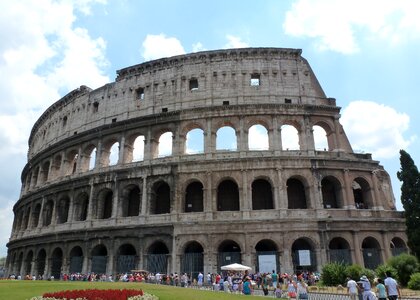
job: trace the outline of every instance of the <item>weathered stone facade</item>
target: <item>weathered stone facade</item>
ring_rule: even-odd
[[[258,257],[265,255],[274,257],[277,271],[290,273],[298,269],[320,270],[322,265],[331,261],[351,262],[373,267],[407,248],[403,215],[396,211],[389,177],[383,167],[368,154],[354,153],[339,121],[340,115],[335,99],[326,97],[308,63],[297,49],[248,48],[202,52],[156,60],[119,70],[116,81],[95,90],[83,86],[67,95],[48,108],[34,125],[29,140],[28,162],[23,171],[21,196],[14,207],[15,218],[8,248],[7,273],[57,275],[61,273],[78,272],[114,273],[135,269],[147,269],[154,272],[217,272],[222,264],[241,262],[259,270],[261,266]],[[249,133],[256,124],[265,129],[269,147],[261,150],[250,149]],[[220,148],[218,138],[219,128],[233,128],[236,149],[227,151]],[[293,151],[284,146],[284,125],[295,127],[299,144]],[[199,133],[203,148],[197,153],[190,153],[188,144],[189,134],[194,130]],[[328,148],[319,150],[315,146],[314,125],[325,131]],[[172,137],[172,150],[162,155],[159,145],[161,135],[169,132]],[[136,153],[140,147],[139,138],[144,141],[143,156]]]

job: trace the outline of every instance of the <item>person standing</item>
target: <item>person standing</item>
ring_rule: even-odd
[[[388,296],[388,299],[391,300],[397,300],[399,296],[401,299],[401,295],[399,287],[397,281],[391,277],[391,272],[387,271],[386,274],[387,277],[386,278],[384,282]]]
[[[363,291],[363,300],[370,300],[371,292],[371,285],[368,279],[364,274],[360,279],[362,283]]]
[[[386,289],[382,279],[378,279],[378,285],[377,283],[376,287],[378,294],[378,300],[386,300]]]
[[[278,277],[278,275],[275,270],[273,270],[271,275],[272,281],[272,285],[275,289],[277,287]]]
[[[348,277],[347,280],[347,291],[350,296],[350,299],[353,300],[357,300],[358,293],[358,289],[357,284],[354,280]]]

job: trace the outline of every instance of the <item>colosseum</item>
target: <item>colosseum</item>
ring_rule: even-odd
[[[388,173],[370,154],[354,152],[340,123],[340,110],[335,99],[327,97],[300,49],[274,48],[245,48],[201,52],[150,61],[119,70],[115,81],[95,90],[82,85],[51,105],[34,124],[29,139],[28,161],[22,172],[21,196],[14,206],[14,224],[8,245],[7,274],[29,274],[59,277],[64,273],[98,273],[115,274],[137,269],[167,273],[219,272],[221,266],[236,262],[251,266],[254,271],[295,272],[301,270],[319,271],[325,263],[335,261],[358,264],[371,268],[408,249],[403,214],[397,211]]]

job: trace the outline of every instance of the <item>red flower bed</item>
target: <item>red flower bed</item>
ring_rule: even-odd
[[[136,296],[138,295],[143,296],[143,290],[127,289],[121,289],[123,290],[115,289],[102,290],[100,289],[90,289],[86,290],[69,290],[56,292],[46,293],[43,294],[43,297],[50,297],[58,299],[69,299],[67,300],[81,298],[88,300],[126,300],[130,297]]]

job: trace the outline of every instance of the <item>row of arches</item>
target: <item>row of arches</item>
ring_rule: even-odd
[[[96,244],[90,251],[85,250],[80,246],[73,246],[66,254],[62,247],[55,247],[48,256],[44,247],[36,251],[30,250],[24,255],[24,251],[12,253],[9,263],[11,273],[24,275],[28,274],[53,276],[58,280],[63,273],[86,273],[91,272],[99,274],[124,273],[141,268],[153,273],[168,273],[172,272],[170,264],[171,254],[170,248],[163,240],[156,240],[142,253],[131,243],[123,243],[113,252],[103,243]],[[281,271],[280,259],[289,261],[283,261],[283,265],[292,265],[293,271],[304,270],[317,271],[320,258],[316,244],[311,238],[301,237],[294,241],[289,250],[279,249],[275,241],[268,239],[262,239],[255,243],[252,251],[254,270],[260,271],[267,266],[261,264],[261,258],[265,258],[265,263],[271,262],[271,267],[279,272]],[[191,273],[193,276],[209,268],[205,266],[208,257],[212,252],[198,241],[189,241],[180,248],[178,265],[174,269],[184,273]],[[221,266],[233,263],[243,263],[243,255],[247,254],[242,245],[234,240],[226,239],[216,246],[217,273],[221,270]],[[335,237],[329,241],[326,254],[328,262],[338,262],[346,264],[359,263],[353,259],[351,252],[355,250],[346,239],[341,237]],[[383,262],[384,258],[381,252],[381,245],[374,237],[368,236],[361,242],[363,264],[367,268],[374,269]],[[396,255],[408,251],[405,242],[397,237],[393,237],[390,243],[391,254]]]
[[[17,210],[14,227],[15,231],[66,223],[70,221],[84,221],[88,219],[108,219],[114,217],[133,217],[141,215],[148,215],[166,214],[177,211],[187,213],[204,212],[208,190],[199,179],[190,179],[182,192],[182,201],[179,207],[173,201],[175,192],[169,181],[159,180],[150,185],[150,190],[144,191],[147,186],[134,183],[123,185],[115,190],[111,187],[95,188],[92,199],[90,198],[91,191],[87,189],[46,197],[44,201],[39,200]],[[257,177],[251,183],[250,210],[269,210],[282,208],[293,209],[309,209],[317,207],[311,199],[309,188],[311,183],[302,176],[292,176],[286,180],[285,185],[287,201],[285,207],[279,207],[275,200],[276,196],[276,188],[272,180],[268,177]],[[241,211],[241,197],[240,186],[234,178],[225,178],[219,182],[216,188],[215,203],[210,205],[211,209],[215,211]],[[322,178],[320,190],[323,207],[327,209],[338,209],[347,207],[344,198],[345,191],[339,179],[333,176],[329,175]],[[369,208],[373,206],[373,199],[369,183],[363,177],[356,177],[352,184],[353,201],[350,206],[357,208]]]
[[[291,121],[279,126],[278,130],[273,129],[272,121],[262,119],[251,124],[242,131],[237,125],[230,121],[224,121],[213,134],[205,131],[205,125],[198,122],[186,125],[180,134],[172,128],[161,128],[155,132],[148,132],[136,131],[123,136],[113,135],[102,140],[95,140],[58,153],[38,164],[28,172],[23,183],[23,190],[27,191],[61,177],[91,170],[98,168],[138,162],[147,159],[152,159],[172,156],[174,151],[176,155],[187,155],[205,153],[216,151],[259,151],[276,150],[285,151],[309,149],[325,151],[335,149],[332,135],[334,135],[333,125],[326,122],[319,122],[311,127],[310,132],[312,142],[308,144],[306,136],[308,131],[298,121]]]

